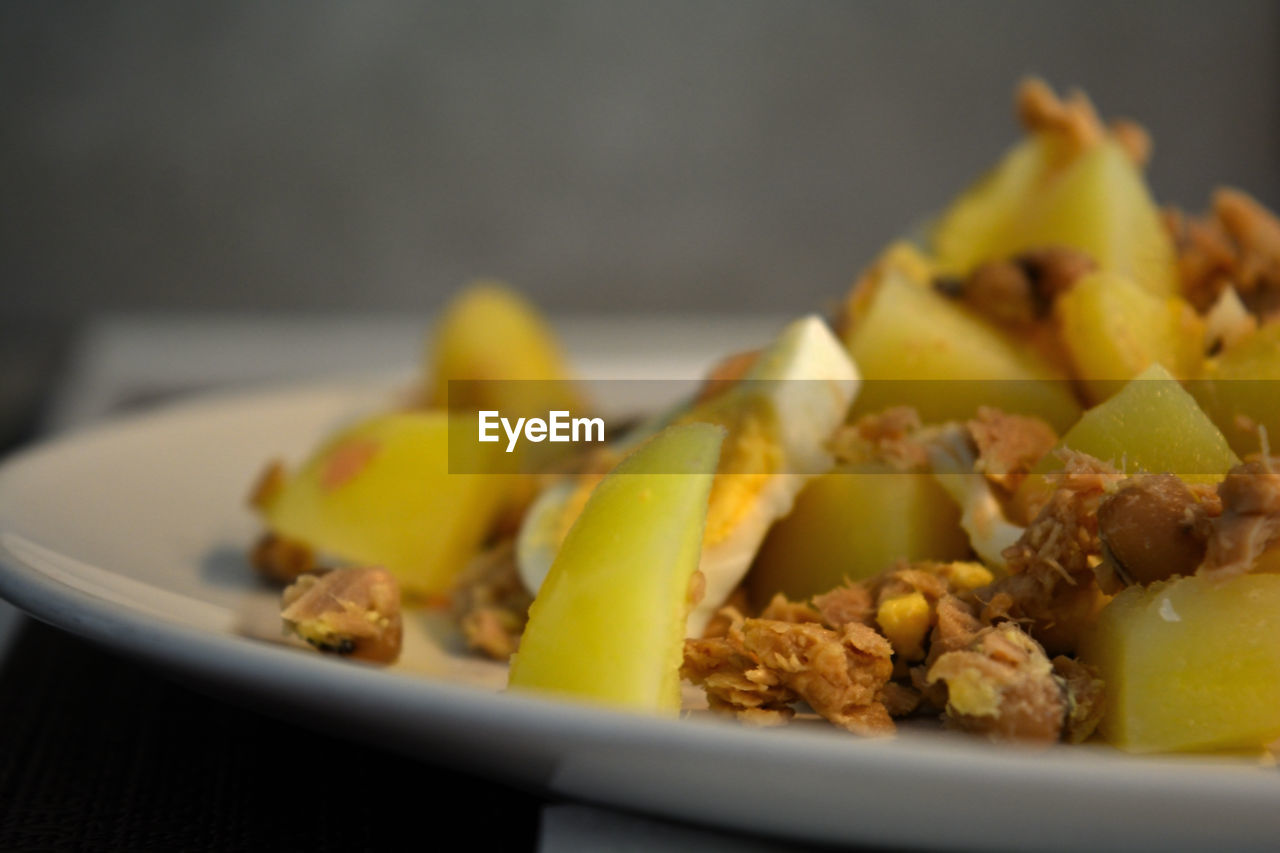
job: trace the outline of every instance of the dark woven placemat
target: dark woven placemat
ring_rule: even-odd
[[[154,671],[50,627],[27,620],[0,670],[0,850],[304,850],[314,852],[453,847],[450,830],[461,826],[464,838],[476,849],[530,850],[535,845],[540,799],[527,793],[288,725],[172,684]]]

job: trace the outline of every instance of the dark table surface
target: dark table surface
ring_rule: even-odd
[[[407,845],[431,847],[465,814],[467,831],[481,849],[531,850],[535,847],[541,798],[522,791],[318,733],[210,698],[172,683],[154,671],[33,620],[25,620],[0,672],[0,850],[243,850],[374,851]]]

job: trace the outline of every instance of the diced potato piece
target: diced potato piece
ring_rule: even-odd
[[[1086,152],[1035,199],[1015,240],[1024,248],[1047,245],[1066,245],[1091,254],[1100,267],[1126,275],[1153,294],[1170,295],[1180,291],[1173,244],[1141,173],[1121,144],[1110,138]]]
[[[866,578],[892,567],[897,560],[956,560],[968,554],[968,539],[959,524],[959,509],[930,474],[894,472],[883,465],[869,464],[845,465],[809,483],[800,494],[792,511],[772,527],[747,577],[753,601],[764,604],[778,591],[793,599],[804,599],[839,585],[845,577],[854,580]]]
[[[583,402],[570,381],[570,374],[558,342],[552,330],[528,301],[498,281],[479,281],[465,288],[444,311],[429,342],[426,362],[426,390],[428,406],[464,410],[488,409],[500,411],[503,415],[544,416],[550,410],[565,410],[580,416]],[[476,380],[455,385],[452,399],[449,392],[449,380]]]
[[[914,282],[897,268],[890,268],[876,286],[859,319],[843,332],[845,343],[864,377],[864,385],[850,415],[854,418],[898,404],[915,406],[925,423],[973,417],[979,405],[993,406],[1011,412],[1040,416],[1061,432],[1077,419],[1080,409],[1065,378],[1029,348],[965,308]]]
[[[1242,455],[1258,452],[1261,448],[1257,426],[1265,427],[1273,452],[1280,443],[1280,323],[1265,327],[1219,356],[1208,360],[1204,368],[1203,381],[1191,383],[1191,391],[1217,426],[1222,430],[1234,450]]]
[[[272,531],[352,563],[383,566],[394,574],[406,592],[429,596],[447,592],[489,528],[504,499],[510,477],[497,474],[471,473],[450,474],[449,442],[450,416],[443,412],[408,412],[375,416],[350,427],[326,442],[294,473],[256,502]],[[469,443],[455,452],[481,454],[473,459],[453,458],[454,466],[467,471],[501,470],[501,451],[494,446]],[[474,417],[452,419],[453,428],[475,432]]]
[[[531,607],[529,621],[511,667],[509,686],[567,694],[596,702],[638,710],[676,714],[680,706],[678,670],[681,662],[691,580],[698,566],[712,480],[716,470],[724,430],[706,423],[670,426],[639,447],[600,482],[567,535]]]
[[[1177,296],[1156,296],[1122,275],[1109,272],[1096,272],[1080,278],[1074,286],[1056,301],[1055,310],[1062,338],[1073,364],[1076,376],[1081,379],[1089,400],[1097,404],[1119,390],[1123,382],[1132,378],[1154,363],[1163,364],[1176,378],[1192,378],[1199,370],[1203,355],[1204,326],[1189,304]]]
[[[898,277],[922,288],[930,288],[936,272],[932,261],[910,242],[903,240],[898,240],[888,246],[862,274],[849,293],[842,307],[836,327],[842,334],[862,322],[874,299],[880,283],[888,277]]]
[[[985,261],[1002,259],[1026,250],[1050,246],[1068,246],[1088,253],[1101,268],[1125,275],[1153,294],[1170,295],[1179,292],[1173,245],[1139,170],[1116,140],[1107,138],[1077,154],[1069,142],[1050,132],[1040,132],[1023,141],[1008,153],[995,170],[958,198],[942,217],[935,232],[933,248],[939,268],[963,276]]]
[[[940,266],[951,274],[965,275],[982,263],[1007,257],[1011,252],[1008,247],[1017,229],[1017,218],[1039,192],[1039,188],[1053,171],[1054,164],[1065,156],[1059,142],[1053,135],[1041,133],[1032,136],[1011,148],[995,166],[952,202],[939,220],[933,233],[932,248]]]
[[[1258,747],[1280,737],[1280,575],[1243,575],[1223,583],[1199,577],[1180,578],[1146,588],[1130,587],[1117,596],[1101,613],[1097,624],[1083,645],[1081,659],[1099,668],[1106,689],[1106,711],[1099,729],[1108,741],[1123,749],[1136,752],[1220,749]]]
[[[573,381],[555,333],[529,301],[501,282],[482,280],[471,283],[458,294],[442,314],[428,340],[425,369],[425,403],[432,408],[447,408],[456,413],[491,409],[506,417],[547,417],[550,411],[566,411],[575,417],[585,415],[588,404]],[[537,493],[538,485],[532,474],[547,468],[565,455],[565,445],[520,443],[509,461],[512,473],[504,490],[503,525],[515,526]],[[451,394],[449,381],[455,380]]]
[[[1087,411],[1058,445],[1086,453],[1113,464],[1127,472],[1173,473],[1191,482],[1217,482],[1239,461],[1222,434],[1195,401],[1161,365],[1155,364],[1127,384],[1109,400]],[[1061,461],[1051,452],[1034,469],[1035,473],[1045,473],[1061,467]]]

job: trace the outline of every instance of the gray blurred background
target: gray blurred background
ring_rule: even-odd
[[[7,324],[66,324],[107,310],[432,310],[461,282],[478,275],[505,276],[553,311],[796,311],[833,300],[880,245],[946,202],[1015,139],[1009,96],[1021,75],[1038,72],[1056,86],[1084,86],[1104,113],[1135,116],[1150,128],[1157,144],[1150,175],[1160,199],[1199,208],[1218,182],[1244,186],[1271,205],[1280,204],[1280,6],[1273,2],[994,3],[990,2],[703,2],[358,3],[229,1],[217,3],[6,3],[0,6],[0,188],[0,270]]]

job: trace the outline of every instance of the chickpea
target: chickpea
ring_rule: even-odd
[[[1104,499],[1098,509],[1099,532],[1105,556],[1123,582],[1145,585],[1177,575],[1192,575],[1204,559],[1206,544],[1199,520],[1203,512],[1195,496],[1179,478],[1170,473],[1132,477],[1114,494]]]

